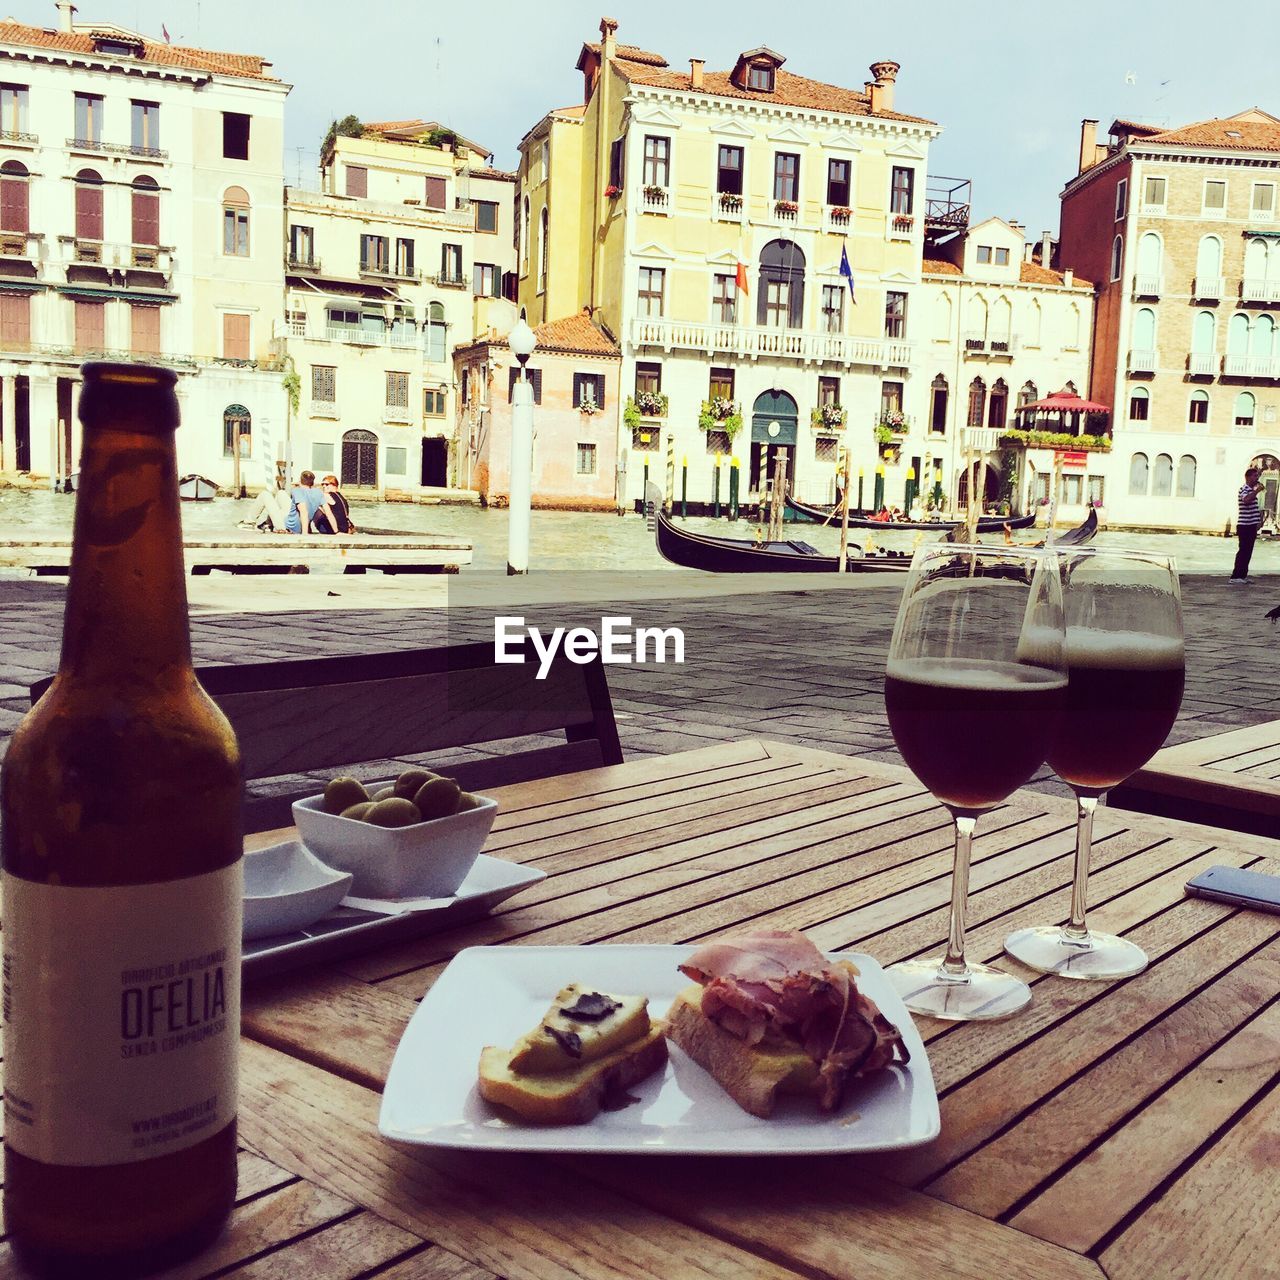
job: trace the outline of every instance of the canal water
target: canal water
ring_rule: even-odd
[[[659,569],[665,567],[640,516],[534,510],[531,529],[531,568],[553,570]],[[353,517],[361,527],[458,538],[474,544],[473,568],[500,571],[506,564],[507,511],[474,507],[359,502],[353,503]],[[0,540],[70,536],[75,497],[38,490],[0,489]],[[1146,549],[1174,555],[1183,573],[1230,574],[1236,540],[1198,535],[1104,532],[1096,536],[1095,545]],[[183,504],[184,529],[190,537],[235,536],[237,523],[256,505],[252,500],[218,499],[208,502]],[[815,525],[787,525],[788,534],[832,555],[838,550],[839,530]],[[752,522],[690,518],[687,527],[702,532],[749,539],[756,533]],[[1254,554],[1252,574],[1280,573],[1280,541],[1260,542]],[[875,531],[877,545],[906,551],[934,534],[891,530]],[[851,546],[862,546],[869,532],[850,530]],[[1030,538],[1030,531],[1021,531],[1018,538]]]

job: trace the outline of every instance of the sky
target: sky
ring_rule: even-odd
[[[765,44],[786,57],[787,71],[860,89],[874,60],[899,61],[896,109],[937,121],[945,130],[930,150],[929,174],[972,178],[975,218],[992,214],[1026,223],[1030,237],[1057,228],[1058,192],[1076,170],[1080,119],[1098,118],[1102,133],[1116,116],[1173,126],[1259,106],[1280,116],[1280,85],[1275,82],[1272,42],[1233,40],[1226,56],[1205,30],[1205,0],[916,0],[896,3],[736,0],[731,4],[694,0],[340,0],[81,0],[77,21],[113,21],[159,39],[163,23],[173,42],[263,55],[293,88],[286,105],[286,181],[313,176],[320,141],[331,119],[352,113],[363,119],[435,118],[491,149],[499,167],[515,168],[518,139],[551,108],[581,101],[581,76],[574,68],[582,41],[596,39],[602,12],[619,19],[619,41],[659,51],[674,68],[687,69],[689,57],[704,58],[709,69],[729,69],[740,51]],[[8,16],[37,25],[56,26],[54,0],[9,0]]]

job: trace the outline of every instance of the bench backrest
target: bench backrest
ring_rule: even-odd
[[[447,768],[468,790],[547,776],[623,761],[604,669],[597,655],[583,665],[570,662],[560,649],[541,681],[537,662],[494,665],[492,643],[479,643],[424,650],[405,650],[355,656],[202,667],[196,670],[201,683],[230,720],[240,742],[246,782],[320,771],[339,772],[347,766],[563,731],[565,743],[513,751]],[[269,797],[250,797],[246,805],[246,830],[259,830],[290,823],[291,800],[316,792],[315,783],[301,783]],[[52,681],[47,678],[30,687],[33,704]]]

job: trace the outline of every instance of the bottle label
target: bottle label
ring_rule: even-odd
[[[42,884],[3,874],[3,1017],[5,1141],[24,1156],[54,1165],[95,1166],[141,1161],[176,1152],[209,1138],[235,1117],[239,1023],[242,867],[239,862],[215,872],[162,883],[90,888]]]

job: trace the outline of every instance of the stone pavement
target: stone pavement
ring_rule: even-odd
[[[611,666],[609,679],[625,754],[668,753],[726,740],[761,737],[900,763],[887,727],[881,688],[882,670],[900,589],[896,584],[838,591],[806,583],[804,588],[743,595],[739,579],[732,594],[717,594],[717,580],[708,578],[706,598],[633,602],[619,608],[594,605],[569,622],[618,611],[634,613],[637,626],[681,626],[687,635],[685,665]],[[1187,692],[1170,743],[1196,738],[1280,717],[1280,630],[1262,616],[1280,602],[1280,577],[1260,578],[1250,588],[1229,587],[1223,578],[1183,577],[1188,666]],[[193,614],[192,631],[197,663],[235,663],[418,647],[492,635],[492,617],[426,608],[310,612]],[[0,583],[0,750],[25,709],[27,685],[56,668],[64,587],[34,580]],[[1046,770],[1035,785],[1060,790]]]

